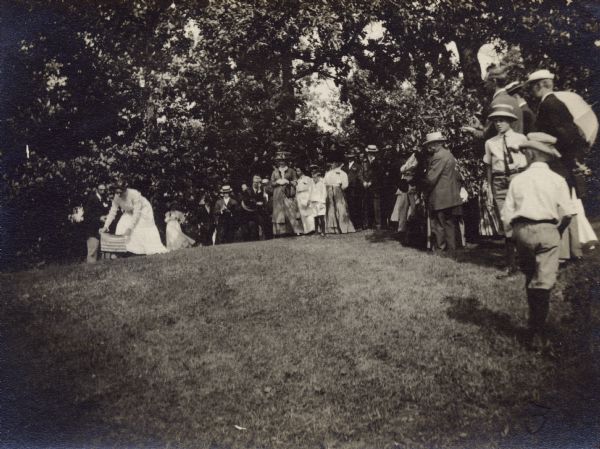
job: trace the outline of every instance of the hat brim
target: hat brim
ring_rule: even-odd
[[[552,156],[556,158],[561,158],[561,154],[554,148],[548,145],[541,142],[529,140],[519,145],[519,149],[525,149],[527,148],[536,150]]]
[[[497,111],[489,114],[488,117],[489,119],[498,118],[509,118],[513,121],[519,119],[516,115],[509,112],[505,112]]]
[[[425,146],[432,143],[439,142],[445,142],[448,140],[445,138],[436,138],[438,139],[429,140],[422,143],[423,146]]]

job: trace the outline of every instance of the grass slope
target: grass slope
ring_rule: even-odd
[[[3,295],[2,320],[6,327],[4,357],[11,374],[8,385],[24,393],[13,395],[14,404],[26,404],[29,411],[9,414],[9,426],[0,437],[12,445],[70,442],[76,445],[161,445],[193,447],[508,447],[544,447],[544,431],[555,441],[594,438],[599,426],[564,413],[564,404],[590,401],[564,393],[566,383],[590,382],[576,355],[549,357],[525,350],[516,342],[520,327],[525,325],[526,305],[523,295],[523,278],[504,282],[495,279],[498,248],[479,249],[459,262],[400,247],[396,242],[363,233],[324,239],[311,237],[186,250],[171,254],[2,275]],[[558,298],[551,305],[551,323],[564,333],[569,332],[570,307]],[[558,427],[540,430],[549,418]],[[534,409],[546,410],[542,424]]]

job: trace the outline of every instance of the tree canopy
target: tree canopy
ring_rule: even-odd
[[[236,184],[246,178],[257,159],[269,162],[277,148],[285,147],[303,160],[319,161],[331,147],[371,143],[399,148],[398,157],[407,157],[427,131],[439,126],[452,135],[455,148],[467,148],[470,140],[456,131],[484,104],[477,50],[485,43],[496,42],[505,49],[518,49],[517,75],[545,66],[556,72],[560,86],[575,89],[595,104],[600,91],[596,77],[600,51],[598,32],[600,11],[594,2],[558,0],[463,0],[325,0],[318,2],[295,0],[158,0],[74,2],[63,0],[23,0],[3,3],[0,15],[1,145],[3,173],[8,186],[3,195],[16,211],[32,206],[54,191],[53,205],[63,219],[95,183],[123,174],[155,200],[171,197],[189,186],[210,189],[227,180]],[[336,83],[345,112],[336,131],[321,128],[309,112],[310,88],[324,78]],[[368,33],[373,24],[380,25],[381,36]],[[464,159],[472,164],[477,156],[465,150]],[[449,43],[456,44],[458,58],[450,51]]]

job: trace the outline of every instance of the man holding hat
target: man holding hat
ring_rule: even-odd
[[[363,225],[362,220],[362,208],[364,192],[363,181],[363,172],[360,160],[360,151],[357,147],[353,147],[349,152],[345,154],[346,160],[346,170],[348,177],[348,187],[346,190],[346,196],[350,218],[356,230],[362,229]]]
[[[459,226],[458,219],[462,214],[462,200],[460,196],[460,177],[456,167],[456,160],[449,150],[444,145],[447,139],[439,132],[433,132],[426,135],[424,145],[429,155],[428,165],[424,180],[424,189],[428,194],[428,204],[431,221],[431,229],[434,239],[433,250],[452,251],[456,249]]]
[[[366,147],[367,159],[363,171],[363,185],[365,189],[363,207],[363,226],[380,230],[382,222],[381,205],[381,198],[383,187],[384,170],[381,162],[378,157],[379,150],[376,145],[372,144]]]
[[[562,156],[554,146],[556,138],[544,133],[528,133],[529,140],[519,145],[530,165],[528,169],[514,178],[510,185],[501,215],[505,230],[512,230],[513,235],[520,258],[521,269],[526,276],[526,289],[529,308],[528,337],[530,344],[536,335],[545,339],[545,324],[549,309],[550,292],[556,282],[559,263],[559,250],[560,238],[576,211],[570,197],[569,190],[564,178],[551,171],[547,163]]]
[[[487,167],[487,182],[491,191],[498,217],[503,206],[510,182],[516,174],[524,170],[527,166],[527,161],[525,157],[519,150],[519,145],[527,141],[525,135],[518,133],[511,129],[511,123],[517,119],[512,106],[505,104],[497,104],[488,118],[493,123],[498,134],[485,142],[485,153],[483,160]],[[500,277],[512,276],[517,272],[514,243],[511,238],[510,232],[505,231],[506,267],[506,273]]]
[[[237,228],[237,223],[239,212],[239,206],[237,201],[230,197],[232,190],[229,185],[223,185],[220,191],[221,198],[216,201],[213,211],[215,215],[216,231],[216,244],[227,243],[232,243],[235,239],[235,235]]]

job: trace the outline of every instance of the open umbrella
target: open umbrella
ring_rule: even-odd
[[[577,125],[585,139],[591,147],[594,143],[598,134],[599,122],[594,112],[591,107],[582,97],[575,93],[564,91],[555,92],[556,97],[562,102],[564,103],[573,117],[575,125]]]

